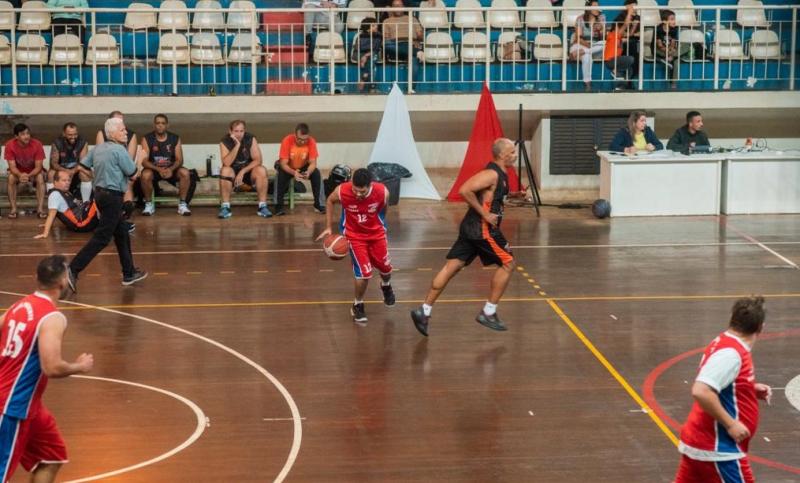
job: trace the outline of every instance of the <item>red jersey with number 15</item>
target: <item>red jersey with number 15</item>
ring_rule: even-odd
[[[23,297],[4,314],[0,342],[2,349],[0,356],[0,403],[3,414],[20,419],[26,419],[30,413],[35,412],[41,403],[41,398],[48,381],[41,368],[38,343],[41,321],[48,317],[63,317],[49,297],[39,292]]]
[[[341,227],[341,233],[349,239],[358,240],[376,240],[385,238],[386,234],[385,214],[386,202],[386,188],[382,183],[372,182],[367,196],[363,199],[359,200],[353,191],[352,182],[347,182],[340,185],[339,190],[339,195],[342,206]]]

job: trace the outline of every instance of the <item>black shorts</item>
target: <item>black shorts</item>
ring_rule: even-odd
[[[446,256],[447,259],[457,259],[463,261],[467,265],[471,264],[476,257],[480,257],[483,266],[492,265],[504,266],[513,262],[513,258],[509,244],[502,234],[498,232],[488,238],[480,239],[471,239],[461,236],[456,241]]]
[[[168,178],[163,178],[157,170],[153,170],[153,184],[156,185],[159,181],[164,181],[168,182],[171,186],[177,186],[179,179],[178,174],[178,170],[173,171],[172,177]]]
[[[251,176],[253,170],[249,170],[243,177],[242,183],[247,185],[253,188],[256,186]],[[230,179],[223,177],[220,179],[226,180],[233,183],[235,176],[247,165],[243,165],[239,167],[231,166],[234,172],[234,179]]]

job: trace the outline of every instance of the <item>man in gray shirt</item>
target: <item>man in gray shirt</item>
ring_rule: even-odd
[[[123,197],[128,187],[128,181],[141,167],[141,158],[134,163],[125,147],[127,142],[127,131],[122,119],[111,118],[106,121],[104,129],[107,141],[95,147],[81,163],[85,168],[94,170],[94,198],[101,216],[97,227],[92,237],[73,259],[69,267],[68,279],[71,290],[76,291],[77,279],[81,271],[85,269],[95,256],[105,248],[113,238],[117,249],[123,275],[122,286],[130,285],[147,277],[147,272],[134,267],[128,228],[122,221],[123,207]]]

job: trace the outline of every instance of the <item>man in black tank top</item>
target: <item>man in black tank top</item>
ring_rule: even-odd
[[[463,268],[479,257],[484,266],[491,265],[498,265],[491,282],[490,294],[483,309],[476,318],[479,323],[493,330],[506,331],[506,327],[496,313],[497,305],[505,290],[513,272],[514,263],[509,244],[500,230],[505,198],[509,192],[506,170],[514,165],[517,158],[516,146],[510,139],[500,138],[495,141],[492,147],[493,160],[482,170],[470,178],[461,186],[459,193],[470,206],[460,225],[458,238],[447,255],[447,262],[433,280],[430,290],[423,305],[411,312],[412,319],[419,332],[428,336],[428,325],[433,305],[451,279]]]
[[[166,181],[179,189],[179,198],[178,215],[187,216],[191,215],[187,200],[191,180],[190,171],[183,166],[183,158],[182,145],[179,136],[167,130],[169,125],[167,116],[163,114],[157,114],[154,118],[154,131],[144,136],[141,143],[144,168],[141,175],[141,186],[145,202],[145,206],[141,214],[151,216],[155,211],[155,205],[152,198],[155,185],[160,181]]]
[[[72,192],[79,183],[80,187],[81,199],[86,202],[90,199],[92,191],[92,172],[80,166],[79,161],[88,154],[88,142],[78,134],[78,128],[75,123],[69,122],[63,126],[62,135],[52,142],[50,157],[50,168],[48,172],[48,190],[53,188],[56,173],[61,170],[70,174],[72,180],[68,190]]]
[[[138,179],[140,173],[135,173],[130,179],[127,190],[125,191],[123,199],[123,219],[129,219],[134,207],[133,201],[134,193],[133,186]],[[133,162],[138,165],[137,158],[137,151],[139,146],[137,136],[132,128],[127,128],[127,141],[126,148]],[[100,129],[97,133],[95,143],[96,147],[108,141],[104,129]],[[108,119],[114,118],[118,118],[124,121],[124,116],[122,112],[118,111],[113,111],[109,114]]]
[[[220,141],[220,150],[221,166],[219,183],[221,200],[221,206],[217,218],[226,219],[232,216],[230,201],[232,191],[240,189],[244,184],[256,189],[258,196],[258,207],[257,214],[262,217],[269,218],[272,214],[267,206],[267,171],[263,164],[262,154],[256,138],[246,131],[246,123],[241,120],[233,120],[229,126],[229,131]]]

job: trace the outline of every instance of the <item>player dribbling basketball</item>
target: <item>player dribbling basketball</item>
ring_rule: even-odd
[[[342,212],[340,226],[341,232],[350,243],[350,252],[355,280],[354,285],[355,297],[351,312],[355,323],[363,324],[367,322],[363,299],[374,268],[378,270],[381,278],[384,305],[392,307],[395,303],[395,297],[390,282],[392,269],[386,236],[385,210],[388,203],[389,192],[384,185],[378,182],[373,182],[371,173],[363,168],[355,171],[351,181],[343,183],[334,190],[328,198],[326,204],[326,229],[316,238],[320,240],[332,233],[333,211],[335,203],[342,203]]]

